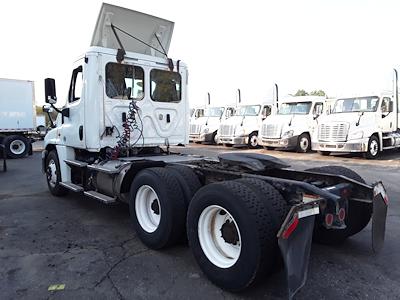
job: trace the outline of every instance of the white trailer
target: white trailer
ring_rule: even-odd
[[[366,158],[371,159],[377,158],[382,151],[389,149],[400,149],[400,128],[399,124],[400,108],[398,97],[397,71],[395,69],[394,73],[395,81],[395,85],[392,93],[385,93],[378,95],[371,95],[343,98],[337,99],[333,108],[331,114],[322,117],[319,121],[318,130],[316,130],[313,136],[312,149],[317,151],[323,155],[328,155],[332,153],[363,153]]]
[[[32,152],[31,140],[30,135],[36,128],[36,117],[34,85],[33,81],[9,79],[0,79],[0,143],[4,145],[8,157],[15,158],[21,158]]]
[[[108,204],[120,201],[129,204],[130,215],[137,235],[144,244],[153,249],[161,249],[178,243],[186,234],[195,259],[208,278],[217,285],[230,291],[239,291],[248,287],[258,278],[274,269],[281,253],[287,273],[289,298],[293,296],[305,283],[312,238],[322,242],[339,243],[362,230],[372,217],[373,247],[377,252],[383,245],[387,207],[387,197],[382,183],[367,184],[354,172],[342,167],[321,168],[302,172],[289,169],[286,163],[270,156],[252,153],[231,153],[220,155],[218,160],[169,152],[169,145],[188,144],[189,110],[187,91],[187,66],[179,61],[170,60],[167,55],[173,27],[173,22],[103,3],[91,47],[76,63],[73,70],[68,102],[57,117],[56,126],[46,134],[42,158],[43,168],[50,192],[56,196],[63,196],[69,191],[82,194]],[[46,101],[52,105],[56,102],[55,81],[49,78],[45,80]],[[244,121],[248,117],[244,114],[237,116]]]
[[[263,121],[258,139],[259,145],[267,149],[282,149],[295,150],[299,152],[307,152],[311,150],[311,137],[314,130],[317,126],[319,116],[325,111],[325,97],[311,96],[298,96],[284,99],[280,102],[279,108],[276,114],[267,118]]]

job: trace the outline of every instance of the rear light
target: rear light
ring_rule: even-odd
[[[325,217],[325,222],[327,226],[332,226],[334,218],[333,214],[326,214]]]
[[[297,227],[299,222],[297,214],[295,214],[293,218],[287,227],[283,232],[282,234],[282,238],[287,239],[290,237],[290,236],[294,231]]]
[[[344,208],[340,208],[338,215],[338,217],[340,221],[344,221],[346,214],[346,212]]]

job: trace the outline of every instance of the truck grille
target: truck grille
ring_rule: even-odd
[[[232,136],[234,133],[234,126],[232,125],[221,125],[219,131],[220,129],[220,131],[219,135],[222,136]]]
[[[190,132],[188,133],[193,134],[199,134],[200,132],[201,125],[193,124],[191,124],[190,127]]]
[[[263,124],[262,127],[261,133],[262,137],[269,138],[280,138],[281,134],[281,130],[279,125],[277,124]]]
[[[331,124],[322,124],[319,126],[318,137],[320,141],[346,142],[348,130],[348,125],[345,123],[333,123]]]

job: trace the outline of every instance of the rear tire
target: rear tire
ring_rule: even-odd
[[[348,228],[344,229],[328,229],[323,226],[321,217],[317,217],[314,229],[313,240],[322,244],[329,244],[331,245],[340,243],[349,237],[359,232],[368,225],[372,214],[372,204],[355,201],[348,201],[349,205],[345,222]],[[307,171],[317,172],[338,175],[342,175],[362,183],[365,183],[364,179],[358,174],[352,170],[341,166],[326,166],[322,167],[307,169]]]
[[[12,135],[4,138],[4,143],[7,155],[10,158],[16,159],[25,157],[28,153],[30,148],[30,141],[26,137],[19,135]]]
[[[265,150],[269,150],[270,151],[275,150],[275,148],[270,146],[263,146],[264,151]]]
[[[159,249],[176,244],[182,237],[185,229],[186,207],[183,194],[178,180],[174,174],[165,168],[157,167],[142,170],[136,175],[131,186],[129,200],[130,213],[132,222],[141,241],[147,246],[153,249]]]
[[[195,194],[202,186],[198,177],[195,173],[191,168],[185,166],[175,165],[170,165],[165,168],[172,173],[178,181],[183,193],[185,204],[187,208],[191,200]]]
[[[223,145],[226,147],[233,147],[233,145],[231,144],[224,143]]]
[[[46,178],[48,186],[49,189],[52,195],[60,197],[60,196],[64,196],[68,194],[68,190],[62,186],[60,185],[61,179],[61,175],[59,159],[56,151],[52,150],[47,156],[46,161]]]
[[[201,269],[212,282],[222,288],[232,291],[239,291],[249,287],[260,275],[273,271],[278,257],[278,247],[276,235],[279,228],[275,223],[276,213],[266,205],[266,200],[257,193],[251,183],[237,180],[209,184],[201,188],[196,194],[189,206],[187,221],[187,231],[190,246],[197,262]]]

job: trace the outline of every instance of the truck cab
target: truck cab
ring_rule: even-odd
[[[247,146],[250,148],[255,148],[259,145],[257,140],[259,128],[262,122],[271,115],[273,105],[270,103],[250,104],[244,105],[239,105],[236,109],[235,114],[230,118],[221,123],[218,132],[218,141],[226,146]]]
[[[312,131],[316,128],[320,115],[325,111],[325,97],[311,96],[297,96],[282,100],[277,113],[264,120],[260,128],[260,134],[258,140],[259,145],[267,149],[280,149],[295,150],[299,152],[307,152],[311,150],[311,141]]]
[[[320,119],[318,127],[313,137],[312,149],[318,151],[323,155],[346,152],[351,153],[363,153],[367,158],[372,159],[377,157],[381,151],[400,147],[400,135],[398,123],[399,116],[397,98],[391,93],[384,93],[379,95],[370,95],[337,99],[333,108],[331,114],[325,116]]]
[[[190,122],[189,141],[201,143],[199,142],[217,143],[217,132],[221,123],[230,117],[234,114],[235,110],[234,106],[208,106],[204,111],[204,115],[193,120],[193,118]]]
[[[110,155],[110,150],[123,151],[122,146],[133,147],[137,149],[151,148],[163,145],[188,144],[189,108],[187,97],[187,69],[184,63],[168,59],[166,55],[169,47],[174,24],[168,21],[115,6],[104,4],[100,13],[89,50],[74,62],[66,105],[60,110],[55,127],[45,136],[45,149],[56,148],[61,160],[74,159],[79,153],[88,152]],[[62,181],[70,181],[69,167],[65,167],[61,169]],[[47,96],[46,102],[56,100],[55,85],[48,90],[55,92]],[[144,44],[138,42],[130,36],[139,36],[147,42]],[[121,146],[117,150],[116,145]]]

